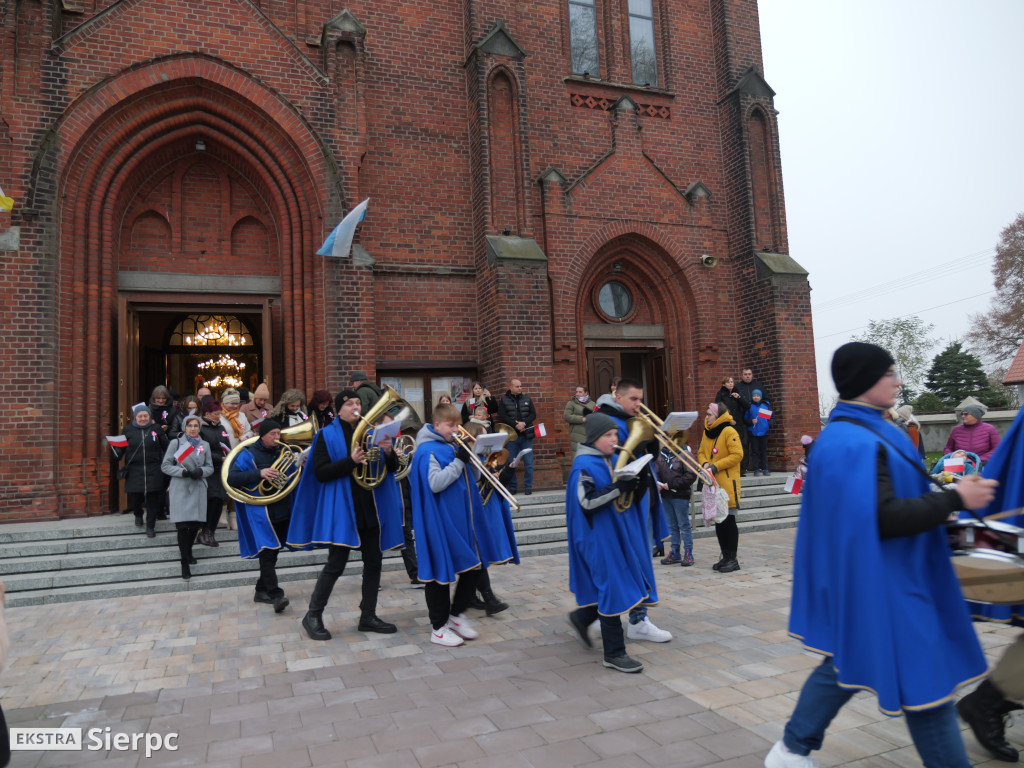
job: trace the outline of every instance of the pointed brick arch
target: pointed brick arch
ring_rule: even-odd
[[[577,375],[585,376],[584,327],[595,290],[604,281],[625,273],[645,305],[637,321],[665,326],[665,349],[670,353],[671,377],[683,402],[695,402],[696,391],[694,372],[697,362],[695,351],[708,323],[713,321],[711,297],[703,289],[707,282],[696,279],[695,271],[701,269],[697,256],[688,254],[665,232],[650,224],[639,225],[616,221],[600,229],[587,238],[565,266],[566,272],[555,294],[556,315],[573,320],[557,324],[560,329],[569,328],[574,336],[559,337],[558,341],[582,351],[577,357]],[[620,263],[621,271],[614,271],[614,263]],[[702,290],[695,292],[694,285],[701,286]]]
[[[95,478],[100,477],[96,446],[113,421],[114,384],[101,374],[116,368],[114,341],[118,251],[124,216],[140,194],[146,196],[170,168],[178,180],[198,166],[184,161],[204,141],[205,176],[236,175],[260,204],[263,221],[280,255],[282,363],[295,385],[303,388],[326,377],[324,356],[304,352],[313,339],[314,318],[323,317],[322,261],[311,258],[322,237],[325,190],[337,189],[337,175],[322,144],[292,107],[271,91],[240,72],[209,58],[180,56],[128,70],[78,100],[51,133],[57,140],[46,142],[37,159],[40,186],[52,183],[58,190],[53,216],[59,227],[59,358],[58,402],[81,399],[92,404],[94,418],[71,421],[58,437],[59,484],[67,505],[102,507],[104,491]],[[233,220],[214,224],[227,231],[228,247]],[[173,212],[163,214],[175,231]]]

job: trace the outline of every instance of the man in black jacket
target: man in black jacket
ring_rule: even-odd
[[[753,402],[752,395],[754,390],[760,390],[762,401],[770,401],[767,390],[761,382],[754,379],[752,368],[746,367],[742,370],[740,380],[735,382],[734,391],[748,404]],[[753,463],[753,453],[750,448],[749,430],[745,428],[738,430],[744,452],[744,457],[742,467],[742,474],[745,474],[748,465]]]
[[[335,508],[317,509],[317,514],[346,517],[331,526],[339,540],[330,542],[328,558],[316,582],[302,625],[311,639],[321,641],[332,639],[321,617],[337,580],[344,571],[353,547],[341,540],[346,532],[356,529],[363,564],[359,631],[389,634],[397,632],[396,625],[382,620],[376,614],[382,569],[381,522],[372,491],[352,480],[357,467],[366,463],[366,455],[360,445],[342,458],[332,458],[326,437],[318,437],[313,448],[312,469],[319,484],[338,483],[341,495]],[[323,431],[341,428],[343,446],[352,446],[354,433],[361,419],[361,404],[358,392],[348,389],[338,394],[335,400],[338,419]],[[387,471],[395,473],[398,464],[396,456],[389,446],[381,454]]]
[[[534,476],[534,461],[532,445],[535,434],[533,426],[537,416],[533,401],[523,393],[521,380],[512,378],[509,388],[498,404],[499,421],[515,429],[518,437],[513,441],[509,441],[505,447],[509,452],[510,466],[514,461],[517,467],[517,460],[521,453],[524,467],[524,486],[526,495],[531,495]],[[514,494],[517,490],[517,475],[513,472],[508,489]]]

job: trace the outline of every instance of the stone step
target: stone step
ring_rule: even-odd
[[[253,585],[258,575],[256,561],[235,560],[245,568],[222,572],[205,572],[205,562],[200,558],[200,564],[193,567],[193,577],[187,583],[180,578],[180,567],[175,567],[170,575],[151,574],[151,578],[128,582],[85,584],[56,588],[41,588],[28,591],[8,592],[7,607],[59,603],[135,595],[157,594]],[[290,582],[316,579],[321,565],[297,564],[289,559],[297,553],[285,553],[279,560],[277,571],[280,582]],[[520,558],[542,555],[566,553],[566,544],[564,540],[538,544],[519,544]],[[384,557],[383,572],[405,571],[400,556],[391,557]],[[346,567],[345,577],[362,574],[362,563],[353,558]],[[325,560],[327,551],[319,550]]]
[[[21,523],[0,527],[0,575],[7,586],[9,605],[27,605],[121,596],[252,585],[257,571],[256,561],[240,559],[236,532],[220,529],[217,533],[219,548],[194,547],[197,560],[190,583],[181,580],[175,532],[170,522],[158,521],[156,538],[147,538],[130,515],[108,515],[69,522]],[[521,556],[567,552],[563,491],[552,491],[517,497],[523,506],[512,514]],[[738,522],[741,531],[757,531],[796,526],[800,499],[783,491],[784,475],[743,479],[743,501]],[[282,581],[314,579],[326,559],[326,550],[283,553],[277,567]],[[712,536],[715,528],[700,525],[700,493],[695,493],[690,505],[695,539]],[[398,550],[385,554],[384,571],[405,570]],[[361,573],[360,554],[354,551],[347,573]]]

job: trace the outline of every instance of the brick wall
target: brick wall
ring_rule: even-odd
[[[563,0],[473,0],[460,4],[318,0],[140,0],[130,3],[87,0],[67,14],[54,3],[25,4],[0,18],[0,179],[18,207],[0,218],[0,228],[21,227],[20,251],[0,254],[7,296],[2,329],[27,341],[0,353],[0,361],[11,374],[0,386],[7,408],[0,473],[0,519],[100,513],[109,503],[110,467],[102,437],[114,429],[119,397],[118,270],[279,277],[282,291],[273,298],[272,390],[341,388],[352,370],[400,360],[474,360],[482,378],[503,391],[510,377],[521,378],[553,433],[536,445],[540,484],[558,484],[558,457],[568,446],[560,413],[573,385],[587,377],[585,324],[605,322],[591,306],[595,289],[624,264],[640,305],[629,323],[662,326],[672,399],[688,409],[712,396],[722,375],[752,362],[778,401],[775,461],[788,462],[817,410],[807,281],[757,281],[753,255],[767,221],[775,251],[787,250],[778,132],[770,93],[757,83],[735,92],[746,71],[762,69],[755,0],[655,0],[659,81],[656,88],[630,87],[628,23],[619,3],[597,2],[601,71],[587,80],[570,72],[567,3]],[[313,254],[347,209],[369,196],[357,260],[324,259]],[[548,261],[488,260],[486,238],[504,230],[536,240]],[[717,269],[700,266],[702,253],[719,258]],[[685,193],[698,181],[711,195]]]

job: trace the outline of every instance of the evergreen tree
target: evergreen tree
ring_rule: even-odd
[[[916,413],[920,414],[937,413],[947,409],[940,398],[932,392],[924,391],[913,403]]]
[[[928,390],[936,395],[947,408],[953,408],[969,395],[981,399],[978,395],[990,390],[988,379],[982,368],[981,360],[962,349],[962,345],[960,341],[951,343],[934,358],[925,383]]]

